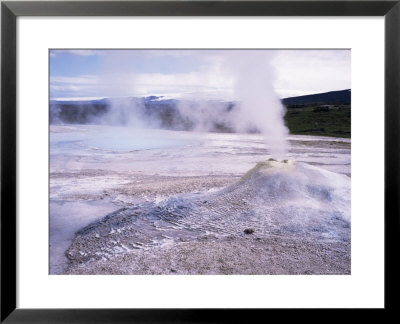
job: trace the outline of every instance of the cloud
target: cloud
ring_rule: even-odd
[[[201,93],[204,97],[208,94],[213,97],[217,94],[226,97],[231,97],[233,82],[232,76],[221,70],[218,66],[211,65],[197,71],[182,73],[169,74],[157,73],[131,73],[125,69],[124,72],[118,69],[115,71],[107,69],[103,74],[93,75],[71,76],[50,76],[50,82],[51,98],[60,97],[66,97],[65,91],[70,94],[75,93],[80,97],[84,96],[113,97],[121,97],[147,95],[172,95],[189,96]],[[80,91],[85,93],[76,93]]]
[[[294,96],[321,92],[346,89],[351,88],[351,69],[350,50],[280,50],[273,61],[273,65],[277,68],[277,79],[275,83],[275,88],[277,92],[286,96]]]
[[[213,96],[217,94],[230,99],[233,92],[233,76],[223,66],[232,55],[242,53],[245,60],[247,50],[89,50],[55,50],[50,52],[50,56],[66,53],[71,55],[88,56],[100,55],[100,64],[97,70],[85,73],[85,65],[81,66],[82,74],[73,76],[52,76],[50,81],[51,87],[51,97],[67,97],[66,93],[62,93],[63,88],[80,97],[93,96],[105,97],[116,96],[122,97],[140,95],[173,95],[187,96],[201,93],[205,96]],[[273,50],[275,56],[272,61],[275,70],[276,78],[274,84],[275,90],[281,98],[286,97],[342,89],[351,88],[350,50]],[[87,75],[93,72],[97,75]],[[84,92],[79,94],[78,89]]]
[[[99,76],[90,76],[72,77],[52,76],[50,78],[50,82],[52,83],[56,83],[75,84],[97,84],[98,82]]]

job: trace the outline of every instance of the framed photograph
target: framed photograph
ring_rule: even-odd
[[[397,282],[390,250],[398,243],[398,187],[399,27],[400,4],[396,1],[210,1],[156,1],[94,2],[64,1],[30,2],[4,1],[1,6],[2,44],[1,150],[2,154],[1,241],[1,321],[10,322],[186,322],[234,322],[239,312],[248,316],[272,309],[359,308],[394,309],[394,301],[390,296]]]

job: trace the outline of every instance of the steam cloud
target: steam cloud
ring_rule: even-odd
[[[287,142],[286,138],[288,131],[283,119],[285,112],[285,108],[281,103],[274,90],[273,85],[275,78],[275,74],[271,62],[273,55],[273,51],[234,51],[227,57],[226,64],[226,68],[230,70],[234,78],[235,92],[239,102],[239,107],[235,120],[237,129],[242,130],[250,124],[260,131],[264,134],[267,147],[272,155],[277,158],[284,158],[287,152]]]
[[[121,125],[137,128],[151,127],[181,130],[251,132],[260,131],[264,136],[266,145],[269,152],[275,158],[284,158],[287,152],[287,144],[286,137],[288,132],[283,119],[285,108],[281,103],[273,88],[273,84],[276,78],[271,62],[275,51],[261,50],[235,50],[195,51],[187,50],[181,51],[182,55],[192,55],[206,59],[215,70],[215,76],[227,81],[231,88],[232,101],[212,100],[209,94],[205,93],[192,94],[178,100],[150,100],[140,97],[127,96],[128,92],[133,94],[138,86],[135,72],[127,72],[127,66],[137,64],[134,56],[128,55],[130,51],[117,51],[109,53],[105,58],[103,65],[102,86],[107,85],[104,89],[104,97],[110,97],[106,102],[107,108],[99,106],[74,107],[78,112],[78,117],[69,116],[69,122]],[[62,123],[60,116],[64,113],[58,104],[50,110],[50,117],[53,123]]]
[[[231,129],[237,132],[245,132],[260,131],[264,136],[266,145],[271,155],[280,159],[285,158],[288,148],[287,138],[288,130],[284,123],[285,108],[281,103],[273,88],[273,84],[276,78],[271,62],[274,56],[274,51],[258,50],[231,50],[222,52],[219,58],[220,68],[227,78],[231,78],[233,89],[233,97],[236,101],[235,109],[231,109],[230,114],[225,113],[233,107],[228,105],[222,106],[215,101],[205,100],[203,96],[194,97],[190,102],[184,101],[180,102],[179,107],[180,114],[195,121],[195,129],[201,131],[210,130],[211,124],[223,125],[227,129]]]

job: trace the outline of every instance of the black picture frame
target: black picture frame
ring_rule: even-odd
[[[400,1],[284,1],[269,1],[85,1],[2,1],[1,6],[1,319],[3,323],[130,323],[157,322],[164,323],[235,322],[245,316],[252,322],[257,322],[256,318],[262,318],[267,310],[243,309],[118,309],[22,309],[16,308],[17,293],[16,288],[16,230],[17,190],[16,157],[17,130],[16,117],[17,113],[16,100],[16,19],[20,16],[384,16],[385,22],[385,206],[385,312],[396,309],[396,294],[399,282],[395,262],[398,257],[399,235],[399,158],[400,152],[399,139],[400,117],[399,113],[400,103]]]

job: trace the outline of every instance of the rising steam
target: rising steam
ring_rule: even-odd
[[[264,135],[267,148],[272,157],[283,159],[288,151],[286,137],[288,132],[283,119],[285,110],[274,90],[275,73],[271,61],[274,55],[273,50],[214,50],[150,51],[128,51],[111,51],[101,57],[103,64],[99,74],[101,77],[96,87],[107,100],[95,103],[91,102],[80,105],[51,105],[50,118],[52,123],[75,122],[127,126],[133,128],[163,128],[177,130],[231,132],[260,132]],[[172,74],[173,79],[180,85],[190,80],[193,92],[188,96],[184,89],[169,83],[169,88],[184,96],[178,99],[168,100],[158,96],[157,90],[165,76],[157,70],[148,76],[146,85],[150,87],[146,91],[140,90],[143,86],[140,75],[141,65],[144,57],[158,55],[171,56],[179,54],[179,59],[175,59],[175,64],[183,57],[197,58],[198,62],[205,61],[205,67],[194,73]],[[212,92],[223,88],[230,89],[230,96],[217,99]],[[197,74],[197,79],[190,77]],[[179,66],[174,67],[179,70]]]
[[[287,152],[287,142],[286,138],[288,131],[283,119],[285,112],[285,108],[281,103],[273,88],[273,83],[275,79],[275,74],[271,62],[273,55],[273,51],[232,51],[227,57],[225,61],[225,68],[231,72],[234,79],[234,91],[238,101],[239,108],[236,112],[237,115],[235,121],[237,129],[242,130],[250,124],[260,131],[264,134],[267,147],[272,155],[277,158],[284,158]]]

